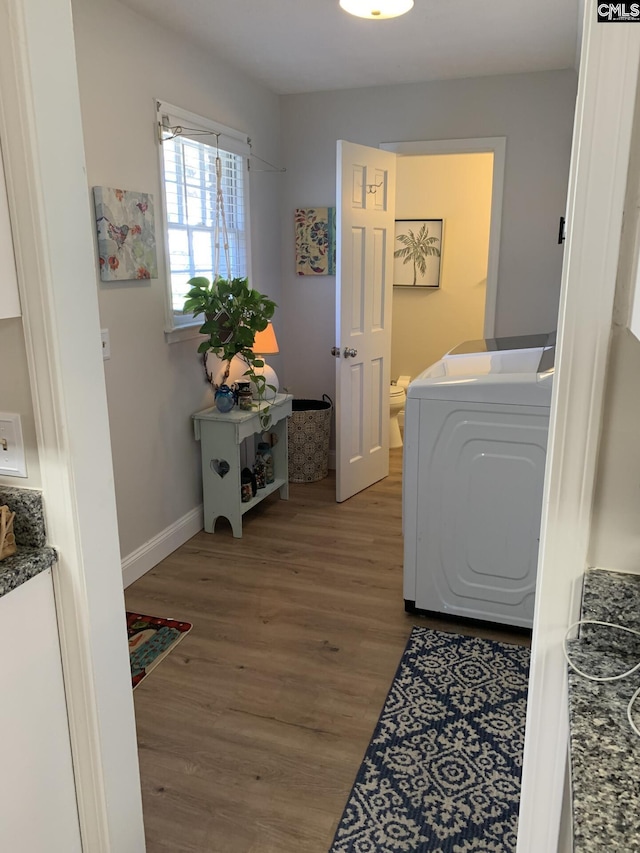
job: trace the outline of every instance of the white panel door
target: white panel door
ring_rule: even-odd
[[[395,208],[395,154],[339,140],[337,156],[337,262],[336,341],[339,352],[336,357],[336,499],[343,501],[387,475],[389,459],[389,402],[392,286]]]

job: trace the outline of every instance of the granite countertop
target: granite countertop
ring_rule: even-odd
[[[32,548],[18,546],[16,554],[0,561],[0,597],[6,594],[41,572],[53,566],[57,559],[57,555],[54,549],[50,547]]]
[[[632,731],[627,718],[627,705],[634,692],[640,685],[640,670],[626,679],[605,683],[590,681],[569,669],[570,753],[573,809],[574,853],[640,852],[640,738]],[[640,576],[591,568],[584,577],[582,618],[609,622],[640,630]],[[580,638],[568,643],[569,652],[575,664],[590,674],[606,676],[623,672],[640,662],[640,638],[602,626],[582,626]],[[634,720],[640,728],[640,699],[634,707]]]
[[[0,597],[6,594],[41,572],[53,566],[57,559],[57,555],[54,549],[46,545],[46,534],[41,491],[0,485],[0,505],[6,505],[16,513],[14,527],[17,549],[16,554],[0,561]]]

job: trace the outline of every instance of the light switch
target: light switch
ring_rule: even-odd
[[[25,454],[20,415],[10,413],[0,413],[0,474],[8,476],[27,477]]]

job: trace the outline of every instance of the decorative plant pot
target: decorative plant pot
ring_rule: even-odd
[[[216,391],[214,397],[215,404],[218,411],[225,413],[229,412],[235,405],[235,396],[233,390],[227,385],[221,385]]]

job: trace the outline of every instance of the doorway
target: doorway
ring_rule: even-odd
[[[396,181],[396,231],[406,221],[426,221],[428,230],[432,223],[442,222],[440,237],[436,239],[437,256],[428,261],[439,273],[437,287],[398,284],[407,265],[402,258],[394,259],[395,271],[392,303],[391,378],[403,385],[461,342],[482,338],[484,333],[491,218],[494,152],[410,155],[398,157]],[[396,239],[395,251],[401,244]]]
[[[336,497],[339,502],[372,484],[388,473],[390,394],[387,390],[392,376],[391,367],[392,291],[396,209],[396,164],[406,158],[423,155],[489,154],[492,158],[489,239],[487,254],[483,337],[494,335],[506,143],[505,137],[450,140],[384,143],[376,149],[338,141],[337,196],[338,249],[336,303],[336,351],[355,355],[371,337],[384,338],[385,344],[367,370],[363,364],[336,367]],[[363,228],[371,229],[370,240],[372,250],[380,242],[380,258],[375,262],[375,251],[369,250],[362,258],[370,256],[371,270],[359,262],[354,267],[354,258],[360,258],[361,247],[353,254],[353,234],[364,233]],[[356,461],[375,458],[384,461],[375,471],[363,470],[356,484],[350,474]],[[381,314],[364,310],[361,301],[369,290],[364,284],[370,274],[374,277],[370,299],[384,309]],[[458,342],[454,337],[450,346],[420,357],[418,373]],[[350,383],[357,374],[356,367],[369,379],[353,389]],[[412,203],[420,207],[426,203],[424,199],[414,198]],[[361,322],[363,316],[373,323],[365,329]],[[354,420],[353,411],[361,411],[363,418]],[[373,426],[366,425],[365,410]],[[416,330],[414,337],[422,337],[422,330]],[[360,400],[360,407],[354,407],[353,399]],[[397,154],[396,158],[389,160],[389,154]],[[395,377],[408,374],[398,371]],[[384,189],[375,195],[378,186]]]
[[[491,204],[486,282],[486,292],[483,337],[489,338],[494,336],[497,295],[498,267],[502,217],[504,179],[506,155],[506,137],[479,137],[464,139],[423,140],[409,142],[397,142],[381,143],[380,148],[397,154],[399,166],[405,158],[423,155],[491,154],[493,159],[491,186]]]

